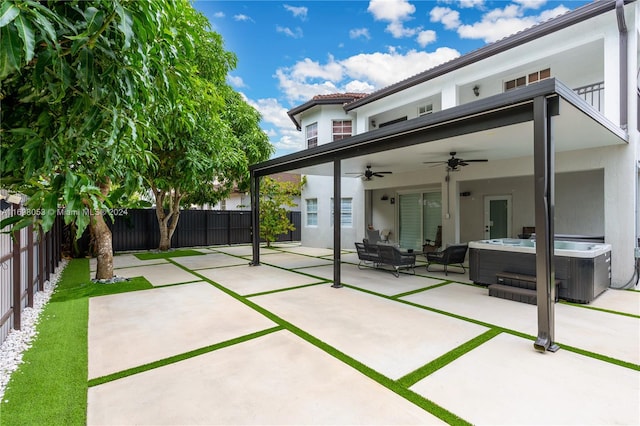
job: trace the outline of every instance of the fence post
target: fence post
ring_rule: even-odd
[[[34,243],[33,230],[33,224],[28,227],[27,255],[27,259],[26,261],[28,266],[27,271],[27,307],[33,307],[34,301],[34,252],[33,247]]]
[[[39,289],[44,291],[44,284],[45,280],[44,278],[45,268],[44,264],[45,260],[44,241],[43,242],[44,235],[40,228],[40,230],[38,237],[38,275]]]
[[[13,233],[13,250],[12,252],[13,258],[13,327],[16,331],[21,329],[21,232],[19,231]],[[18,212],[19,204],[13,204],[14,209]]]

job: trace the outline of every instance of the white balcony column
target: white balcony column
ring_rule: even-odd
[[[605,116],[615,124],[620,125],[620,85],[619,81],[620,77],[619,68],[620,59],[619,42],[619,35],[616,27],[613,27],[607,31],[604,40],[604,56],[603,60],[604,64],[604,107],[603,112]]]
[[[453,83],[448,83],[450,84],[443,85],[441,94],[442,110],[444,110],[458,105],[457,92],[457,86]]]

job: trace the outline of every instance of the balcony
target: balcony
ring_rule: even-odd
[[[598,82],[594,83],[573,89],[578,95],[600,112],[603,113],[604,93],[604,82]]]

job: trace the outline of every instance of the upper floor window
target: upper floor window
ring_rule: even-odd
[[[318,144],[318,127],[317,122],[306,126],[306,136],[307,148],[312,148],[317,146]]]
[[[306,199],[306,226],[318,226],[318,207],[317,198],[313,198],[311,199]]]
[[[504,86],[504,91],[507,91],[533,83],[541,80],[546,79],[551,77],[550,67],[533,73],[531,73],[526,76],[522,76],[512,80],[505,81]]]
[[[431,114],[433,111],[433,104],[426,104],[428,105],[419,106],[418,109],[418,116],[422,116],[424,115]]]
[[[332,120],[332,140],[335,141],[346,138],[352,136],[352,120]]]

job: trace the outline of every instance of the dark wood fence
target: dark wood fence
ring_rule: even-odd
[[[38,235],[31,226],[13,234],[0,234],[0,344],[4,341],[11,329],[20,330],[22,325],[22,312],[27,307],[33,307],[35,293],[44,289],[44,283],[50,279],[50,275],[55,271],[61,259],[61,254],[63,226],[62,218],[58,217],[51,231],[42,235]],[[19,213],[19,205],[15,205],[0,212],[0,220]]]
[[[188,210],[181,211],[177,228],[172,239],[172,248],[251,243],[251,211]],[[159,242],[159,230],[155,210],[151,209],[128,209],[126,213],[115,217],[115,222],[107,221],[112,231],[113,245],[114,251],[150,250],[158,248]],[[300,241],[301,212],[288,212],[289,219],[294,225],[296,230],[280,236],[277,241]],[[90,237],[87,231],[78,243],[79,250],[86,253],[89,249]]]

